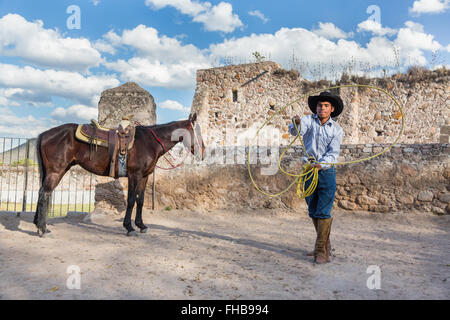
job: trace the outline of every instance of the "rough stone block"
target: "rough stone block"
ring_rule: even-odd
[[[446,126],[442,126],[440,129],[441,136],[442,135],[450,135],[450,125],[444,125]]]
[[[351,202],[347,200],[339,200],[338,205],[340,207],[347,210],[353,210],[357,208],[356,204]]]
[[[450,135],[441,134],[439,140],[440,138],[439,142],[443,144],[444,143],[450,143]]]
[[[418,200],[426,202],[430,202],[432,201],[434,196],[432,192],[430,191],[420,191],[418,195]]]
[[[402,194],[397,196],[397,201],[403,204],[413,204],[414,202],[414,197],[410,195],[406,195]]]
[[[450,203],[450,195],[449,193],[446,193],[439,195],[438,199],[442,202],[446,203]]]
[[[390,211],[390,208],[388,206],[384,205],[370,205],[369,208],[370,211],[376,212],[380,212],[385,213]]]
[[[361,205],[373,205],[378,204],[378,200],[371,197],[364,195],[360,195],[362,196],[358,196],[356,200],[357,204]]]

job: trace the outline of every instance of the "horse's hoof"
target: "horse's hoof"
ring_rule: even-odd
[[[52,232],[51,231],[47,229],[46,229],[44,233],[42,230],[38,229],[37,233],[40,238],[50,238],[53,236],[49,234]]]
[[[148,229],[148,227],[142,229],[140,229],[140,233],[147,233]]]
[[[127,234],[127,236],[132,237],[137,237],[138,235],[138,234],[134,229],[133,231],[129,231]]]

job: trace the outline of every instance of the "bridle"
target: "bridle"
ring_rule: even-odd
[[[192,122],[189,118],[189,126],[187,129],[189,133],[192,127],[193,131],[194,139],[194,151],[196,147],[195,143],[197,142],[198,146],[201,147],[201,145],[192,123]],[[154,130],[150,127],[149,128],[150,130],[153,135],[157,141],[162,147],[165,152],[171,157],[173,158],[169,151],[164,145],[163,143],[158,137]],[[172,162],[163,155],[164,159],[170,164],[172,168],[166,168],[160,167],[156,165],[156,167],[165,170],[169,170],[174,169],[182,165],[184,162],[189,152],[188,152],[181,163],[177,165],[176,166],[172,164]]]

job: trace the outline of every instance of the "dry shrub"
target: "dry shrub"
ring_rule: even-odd
[[[286,76],[286,75],[290,77],[292,80],[296,80],[300,77],[300,73],[296,70],[293,69],[289,70],[282,69],[278,69],[274,71],[273,74],[280,77]]]

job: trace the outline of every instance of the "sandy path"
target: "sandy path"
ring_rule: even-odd
[[[119,217],[106,218],[101,216],[88,223],[76,218],[56,218],[50,220],[51,238],[37,238],[31,214],[24,214],[19,218],[10,213],[0,213],[0,299],[269,299],[450,299],[450,216],[436,216],[407,213],[397,214],[344,213],[336,212],[333,224],[332,243],[335,249],[332,263],[315,266],[305,252],[311,250],[315,239],[313,226],[307,215],[276,210],[243,211],[238,213],[228,211],[194,212],[172,210],[144,214],[144,220],[150,228],[150,232],[133,239],[126,237]],[[366,283],[370,274],[365,272],[370,265],[379,265],[381,272],[381,290],[368,290]],[[81,290],[66,288],[69,265],[78,265],[81,271]]]

